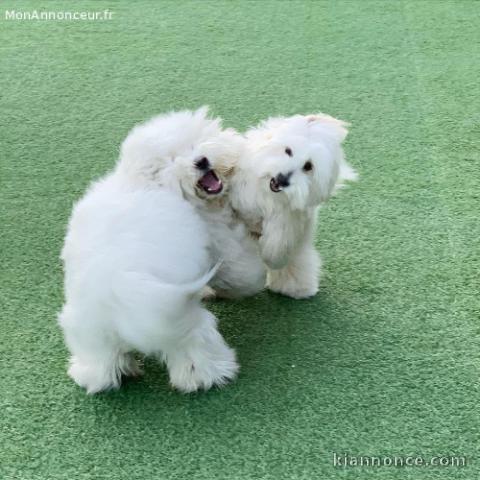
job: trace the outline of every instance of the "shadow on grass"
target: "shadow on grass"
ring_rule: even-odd
[[[90,398],[99,410],[118,409],[125,413],[128,409],[138,410],[140,402],[143,409],[149,410],[152,414],[171,409],[200,409],[223,403],[230,405],[246,400],[253,391],[265,390],[270,395],[281,395],[289,383],[284,381],[291,373],[292,366],[306,351],[315,352],[321,351],[325,359],[335,357],[338,343],[338,304],[327,292],[321,291],[315,298],[304,300],[295,300],[269,292],[264,292],[254,297],[235,301],[216,300],[208,302],[206,306],[218,317],[220,330],[229,344],[236,349],[241,368],[239,376],[235,381],[225,387],[184,395],[172,389],[165,366],[152,358],[144,359],[145,375],[138,379],[126,379],[118,391],[107,392]]]

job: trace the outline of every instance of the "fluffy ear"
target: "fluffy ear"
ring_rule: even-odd
[[[343,158],[339,166],[339,176],[337,186],[337,188],[344,186],[345,182],[354,181],[358,181],[358,174]]]
[[[333,138],[340,143],[344,141],[348,133],[347,127],[350,125],[348,123],[325,114],[319,113],[315,114],[307,115],[306,118],[309,125],[311,125],[313,134],[326,135]]]
[[[223,175],[226,176],[233,174],[234,170],[245,147],[245,138],[232,128],[229,128],[222,131],[212,140],[203,145],[207,154],[210,150],[212,152],[212,156],[216,158],[214,167]]]
[[[336,172],[329,186],[329,196],[337,191],[344,186],[346,182],[357,180],[358,177],[356,172],[345,160],[341,144],[346,137],[348,132],[347,128],[349,124],[328,115],[320,113],[306,116],[312,137],[322,143],[332,155],[337,165]]]

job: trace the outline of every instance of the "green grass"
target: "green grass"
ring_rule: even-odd
[[[480,3],[473,1],[275,1],[157,2],[2,2],[0,25],[0,223],[1,285],[0,480],[149,479],[409,479],[478,479],[480,339],[479,149],[480,145],[479,81]],[[55,317],[62,303],[62,272],[58,257],[72,204],[92,181],[113,166],[121,140],[135,123],[168,109],[193,108],[206,103],[230,125],[242,129],[268,116],[321,110],[352,123],[345,151],[362,178],[322,210],[317,242],[326,264],[320,294],[310,301],[295,301],[268,293],[236,303],[218,302],[212,305],[227,341],[237,349],[242,368],[239,379],[227,388],[186,396],[170,390],[164,368],[148,360],[144,379],[124,385],[120,391],[89,397],[65,376],[67,354]],[[332,452],[371,455],[466,455],[469,463],[465,468],[333,468]],[[111,22],[5,21],[3,9],[30,10],[113,10]]]

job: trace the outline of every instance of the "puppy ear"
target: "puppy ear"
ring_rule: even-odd
[[[351,124],[325,114],[318,114],[307,115],[307,120],[309,124],[316,125],[326,130],[330,136],[334,138],[340,143],[344,141],[348,133],[347,127]],[[343,151],[339,158],[339,170],[337,182],[335,187],[335,191],[340,188],[345,186],[345,182],[352,181],[356,181],[358,178],[358,173],[345,161]]]
[[[204,105],[202,106],[193,112],[193,114],[196,118],[197,117],[204,119],[208,118],[210,108],[208,105]]]
[[[310,131],[311,138],[323,145],[331,161],[331,169],[323,172],[322,179],[326,182],[321,201],[325,201],[348,181],[353,181],[357,179],[357,175],[354,169],[345,161],[344,154],[341,144],[347,136],[349,124],[328,115],[320,113],[306,116],[308,127]]]
[[[312,128],[312,134],[325,135],[331,137],[340,143],[344,141],[348,133],[347,127],[350,125],[348,123],[325,114],[320,113],[308,115],[306,117],[308,123]]]
[[[207,149],[210,149],[217,159],[215,163],[215,169],[219,171],[222,175],[227,176],[233,174],[235,166],[236,166],[245,146],[245,140],[234,128],[227,128],[220,133],[215,139],[206,144]]]

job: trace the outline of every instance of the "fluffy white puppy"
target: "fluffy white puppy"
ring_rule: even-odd
[[[206,108],[195,112],[180,112],[157,117],[133,130],[122,145],[120,159],[114,171],[93,185],[75,206],[69,224],[62,255],[65,271],[65,304],[59,318],[71,356],[69,374],[76,383],[92,393],[119,386],[123,375],[135,375],[141,372],[132,353],[136,351],[159,357],[166,363],[172,385],[182,391],[188,392],[223,384],[234,377],[238,369],[233,350],[228,347],[218,331],[214,315],[201,306],[200,299],[201,291],[214,275],[219,254],[212,241],[208,223],[199,215],[196,206],[211,202],[223,191],[222,177],[229,172],[241,149],[235,147],[238,135],[232,131],[222,131],[219,120],[206,118]]]
[[[347,133],[345,123],[326,115],[320,114],[307,116],[297,115],[287,118],[273,118],[246,132],[247,144],[237,166],[230,193],[232,205],[258,239],[262,258],[270,269],[267,282],[270,289],[295,298],[305,298],[317,294],[321,262],[313,244],[313,240],[318,206],[329,198],[342,181],[356,179],[355,171],[346,163],[341,145]]]

